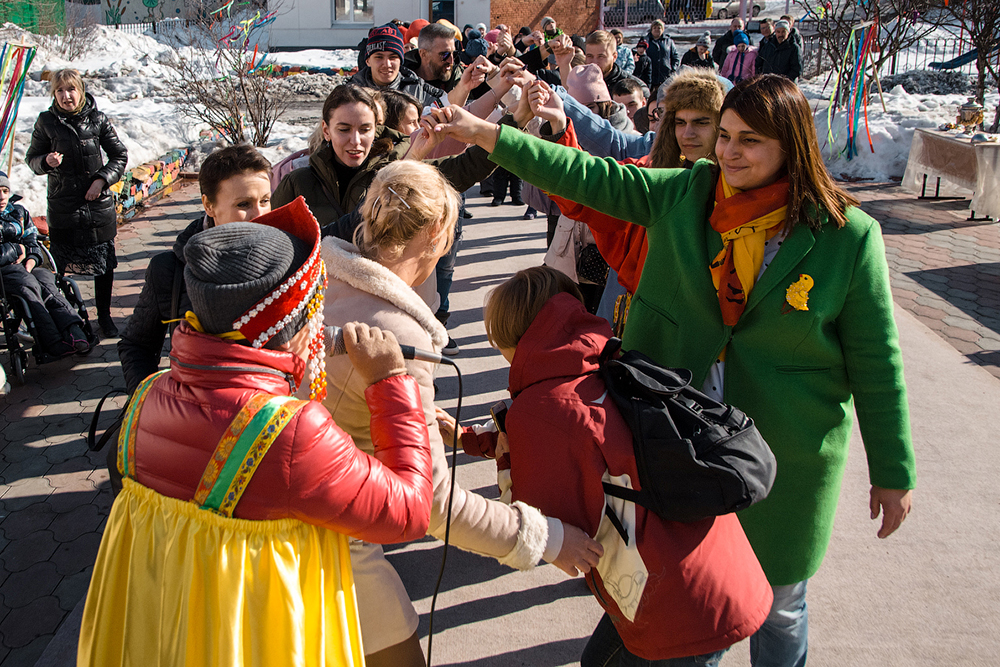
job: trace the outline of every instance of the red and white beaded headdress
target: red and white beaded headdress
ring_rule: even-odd
[[[255,219],[254,223],[267,225],[284,231],[308,243],[311,249],[308,257],[301,267],[233,323],[233,329],[239,331],[256,349],[261,347],[306,311],[310,335],[308,368],[309,374],[310,399],[322,400],[326,394],[325,352],[323,336],[323,302],[327,281],[325,265],[320,256],[320,227],[301,195],[292,202]]]

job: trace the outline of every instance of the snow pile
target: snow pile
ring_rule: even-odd
[[[165,83],[176,75],[167,64],[181,56],[211,61],[212,41],[196,31],[160,30],[159,34],[131,34],[105,26],[96,26],[83,56],[71,62],[61,57],[59,38],[35,35],[9,23],[0,27],[0,39],[11,42],[24,41],[38,45],[19,111],[15,136],[13,165],[10,176],[14,191],[24,198],[21,203],[34,215],[45,215],[47,178],[33,174],[23,161],[38,114],[49,108],[51,101],[48,82],[39,80],[42,72],[72,67],[80,71],[100,110],[107,114],[129,153],[128,168],[157,158],[171,149],[199,143],[200,132],[208,127],[183,116],[169,98]],[[284,64],[331,67],[352,66],[356,61],[356,51],[343,50],[330,52],[282,53],[267,57]],[[278,122],[275,126],[271,146],[261,150],[269,160],[277,161],[289,153],[305,147],[310,129]],[[311,82],[325,94],[335,85],[333,77],[299,75],[275,83],[291,94],[302,94]],[[312,80],[308,82],[293,81],[300,78]]]
[[[942,124],[955,121],[958,108],[967,101],[967,96],[960,94],[910,94],[902,84],[884,92],[885,111],[877,94],[872,94],[867,111],[867,132],[865,117],[859,118],[856,145],[858,153],[849,161],[843,152],[847,141],[847,110],[838,110],[831,120],[828,113],[829,90],[823,91],[821,85],[807,82],[800,86],[813,107],[818,139],[826,165],[835,178],[865,179],[883,182],[901,179],[904,173],[914,130],[918,128],[936,128]],[[987,95],[986,105],[989,110],[998,104],[998,94]],[[829,140],[832,126],[833,141]],[[870,131],[871,145],[867,139]]]

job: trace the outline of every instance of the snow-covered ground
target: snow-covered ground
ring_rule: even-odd
[[[197,144],[200,132],[208,128],[182,116],[169,98],[164,82],[174,73],[164,62],[211,47],[211,43],[187,33],[129,34],[102,26],[97,28],[84,55],[70,63],[58,55],[57,44],[24,32],[8,23],[0,29],[0,39],[14,43],[24,34],[28,40],[41,46],[30,69],[34,80],[27,82],[17,121],[11,180],[15,191],[24,197],[24,203],[33,215],[45,215],[46,178],[33,175],[23,161],[37,115],[51,105],[48,84],[37,80],[42,71],[74,66],[84,74],[99,108],[107,114],[129,150],[129,167],[151,160],[173,148]],[[859,128],[859,154],[849,162],[840,154],[846,140],[846,114],[842,110],[833,116],[834,149],[829,144],[827,105],[830,94],[823,75],[800,85],[816,111],[817,134],[832,174],[885,181],[902,177],[914,129],[954,121],[958,108],[967,98],[960,94],[928,95],[909,94],[901,85],[885,92],[886,111],[875,96],[868,107],[868,124],[875,153],[869,147],[863,120]],[[268,60],[279,64],[337,68],[354,66],[357,52],[348,49],[332,51],[316,50],[268,54]],[[306,146],[311,127],[277,122],[269,146],[261,150],[273,162]],[[997,97],[996,92],[987,97],[987,118],[991,120]]]

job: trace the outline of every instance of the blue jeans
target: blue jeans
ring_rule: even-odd
[[[716,667],[727,649],[703,655],[659,660],[646,660],[631,653],[626,649],[609,616],[604,614],[587,645],[581,658],[581,667]]]
[[[770,613],[762,626],[750,639],[751,667],[802,667],[806,664],[808,632],[808,612],[805,598],[807,584],[807,580],[792,585],[772,587],[774,600]]]
[[[441,257],[436,264],[436,275],[437,289],[440,299],[439,312],[449,313],[449,296],[453,280],[455,266],[462,233],[462,217],[461,212],[464,208],[464,196],[463,196],[458,219],[455,226],[454,241],[448,254]]]

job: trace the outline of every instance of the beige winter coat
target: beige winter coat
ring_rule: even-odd
[[[325,302],[325,324],[341,326],[350,321],[359,321],[393,332],[400,344],[439,352],[448,341],[448,334],[427,305],[404,281],[383,266],[358,254],[356,247],[340,239],[329,237],[323,240],[322,253],[329,279]],[[463,549],[493,557],[517,569],[531,568],[541,560],[548,537],[548,522],[537,510],[519,503],[512,507],[465,490],[455,484],[450,542]],[[328,393],[324,403],[338,425],[352,436],[357,446],[367,453],[374,453],[369,428],[370,416],[364,396],[366,384],[354,370],[347,355],[327,358]],[[406,361],[407,369],[419,384],[431,442],[434,494],[429,534],[444,539],[450,478],[443,443],[436,423],[433,382],[434,365],[428,362]]]

